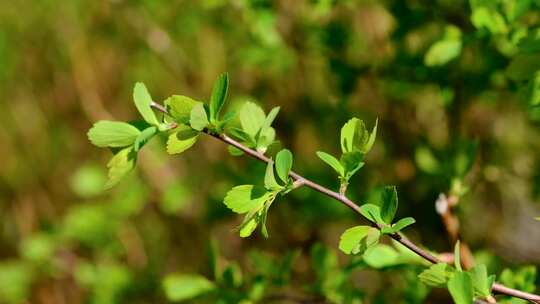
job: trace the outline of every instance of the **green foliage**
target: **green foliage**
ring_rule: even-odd
[[[438,287],[445,287],[449,279],[452,275],[452,272],[448,264],[444,263],[439,263],[431,266],[418,275],[418,278],[425,284],[429,286]]]
[[[239,114],[240,128],[230,128],[229,131],[232,135],[248,147],[253,148],[262,153],[266,152],[269,146],[275,142],[275,130],[271,125],[279,112],[279,107],[273,108],[267,116],[260,107],[254,103],[250,102],[246,102],[241,106]]]
[[[345,178],[345,170],[342,164],[336,158],[326,152],[318,151],[316,153],[318,157],[331,167],[338,173],[341,178]]]
[[[132,145],[141,133],[137,128],[125,122],[109,121],[99,121],[93,125],[93,126],[87,133],[89,140],[95,145],[99,147],[123,147]]]
[[[196,274],[184,274],[174,273],[166,276],[163,280],[163,288],[168,300],[175,302],[190,300],[196,297],[204,295],[210,292],[214,289],[214,284],[206,278]]]
[[[193,107],[190,114],[190,125],[194,130],[201,131],[205,128],[210,124],[205,108],[202,103],[198,103],[193,106]]]
[[[475,292],[475,294],[481,298],[486,298],[491,296],[491,289],[495,279],[495,275],[488,276],[488,274],[486,266],[482,264],[476,264],[469,272],[472,278],[473,283]]]
[[[460,271],[455,273],[448,281],[447,285],[450,293],[453,299],[456,304],[472,304],[474,295],[473,290],[473,283],[471,277],[469,273]]]
[[[425,55],[424,60],[425,65],[431,67],[436,66],[440,66],[446,64],[452,60],[460,55],[462,49],[461,32],[456,26],[449,25],[445,29],[445,33],[443,38],[432,45],[431,46]]]
[[[178,123],[187,125],[190,121],[191,112],[196,104],[203,104],[194,100],[189,97],[181,95],[173,95],[165,100],[164,104],[170,116]]]
[[[242,214],[255,209],[259,209],[269,197],[270,193],[266,191],[266,189],[252,185],[241,185],[233,188],[229,191],[225,197],[224,202],[225,205],[234,212]]]
[[[393,220],[398,207],[398,202],[397,191],[395,186],[384,187],[381,197],[382,202],[381,207],[381,217],[383,221],[387,224],[391,224]]]
[[[289,173],[292,167],[293,158],[292,154],[289,150],[285,149],[280,151],[279,151],[276,156],[275,167],[277,174],[281,180],[285,183],[287,183],[289,179]]]
[[[156,116],[151,107],[152,102],[153,102],[151,97],[145,85],[139,82],[135,84],[133,95],[133,99],[136,107],[139,112],[145,121],[151,125],[158,126],[159,124]]]
[[[376,122],[371,133],[369,133],[363,121],[357,118],[352,118],[342,127],[341,132],[341,147],[343,153],[354,152],[360,152],[366,154],[370,151],[375,141],[376,136],[377,132],[378,120]]]
[[[379,231],[373,227],[365,226],[356,226],[348,229],[341,235],[339,245],[339,249],[346,254],[356,254],[365,252],[369,248],[374,245],[378,242],[379,235]]]
[[[224,73],[219,76],[214,85],[211,96],[210,101],[210,123],[216,124],[219,120],[219,114],[224,104],[225,100],[227,96],[229,81],[227,73]]]
[[[129,147],[121,150],[114,155],[108,163],[107,166],[109,170],[108,173],[108,180],[105,185],[105,189],[109,189],[114,186],[135,167],[137,155],[133,147]]]
[[[187,150],[193,146],[196,142],[200,133],[186,125],[179,125],[169,136],[167,142],[167,152],[170,154],[178,154],[183,152]]]

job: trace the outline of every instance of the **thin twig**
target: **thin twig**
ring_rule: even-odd
[[[359,206],[348,198],[317,183],[308,179],[293,171],[288,174],[296,181],[300,182],[304,185],[333,199],[343,204],[359,214],[361,214]],[[203,132],[217,139],[242,151],[251,157],[263,162],[268,163],[271,159],[260,153],[243,145],[239,142],[224,134],[215,134],[205,129]],[[441,262],[439,259],[427,251],[422,249],[401,234],[395,233],[389,236],[429,262],[436,264]],[[497,293],[519,298],[535,303],[540,303],[540,296],[538,295],[510,288],[498,283],[494,283],[491,290]],[[152,105],[155,109],[167,114],[167,111],[161,106],[157,107]],[[373,226],[381,229],[382,225],[369,221]]]

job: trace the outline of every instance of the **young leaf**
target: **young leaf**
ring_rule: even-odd
[[[270,190],[282,188],[277,182],[274,175],[274,163],[272,162],[268,162],[266,168],[265,176],[264,178],[264,182],[265,188],[269,189]]]
[[[460,251],[461,253],[460,246],[460,241],[458,240],[455,245],[454,252],[454,263],[457,270],[461,272],[462,271],[461,260],[461,256]]]
[[[429,286],[437,287],[441,287],[445,286],[451,274],[448,270],[448,265],[445,263],[440,263],[433,265],[428,268],[418,275],[418,278],[425,284]]]
[[[363,155],[369,152],[373,145],[375,140],[377,130],[378,120],[377,120],[372,132],[371,131],[371,135],[367,130],[363,121],[357,118],[352,118],[342,127],[341,132],[341,147],[343,153],[354,152],[361,152]]]
[[[266,116],[263,110],[256,104],[251,102],[247,102],[241,108],[239,116],[241,125],[244,132],[245,132],[254,138],[257,134],[266,120]]]
[[[367,153],[370,151],[374,144],[376,138],[378,125],[378,118],[377,118],[374,126],[371,133],[370,134],[368,139],[365,143],[362,148],[363,153]]]
[[[345,175],[344,169],[340,162],[333,156],[327,153],[321,151],[317,151],[316,153],[319,158],[324,162],[334,169],[339,175],[340,177],[344,177]]]
[[[398,200],[396,188],[395,186],[388,186],[384,188],[381,197],[382,202],[381,207],[381,217],[386,224],[391,224],[397,210],[398,206]]]
[[[169,301],[180,301],[189,300],[201,295],[208,293],[214,289],[214,283],[202,276],[195,274],[170,274],[165,277],[162,283],[166,296]]]
[[[360,210],[361,214],[369,220],[375,223],[383,223],[379,206],[372,204],[365,204],[360,207]]]
[[[357,124],[358,126],[360,120],[357,118],[352,118],[346,123],[344,125],[341,130],[341,137],[340,135],[341,141],[341,145],[342,151],[343,153],[352,152],[354,148],[354,141],[355,135],[357,132]]]
[[[265,129],[261,129],[261,131],[257,137],[256,140],[257,141],[256,146],[257,150],[264,153],[271,144],[274,143],[275,135],[275,130],[271,127]]]
[[[153,126],[151,126],[142,131],[135,141],[133,147],[134,147],[134,151],[137,152],[157,133],[158,129],[157,127]]]
[[[260,208],[268,198],[271,192],[267,192],[264,188],[251,185],[241,185],[233,188],[228,192],[224,200],[226,206],[233,211],[237,213],[245,213],[251,210]]]
[[[108,176],[108,180],[105,185],[105,189],[109,189],[115,185],[128,173],[134,168],[136,161],[136,156],[137,154],[133,151],[133,147],[128,147],[121,150],[113,156],[107,165],[109,169]]]
[[[361,168],[363,167],[364,163],[362,154],[359,152],[348,152],[343,154],[342,155],[340,161],[343,167],[345,172],[345,176],[344,176],[347,181]]]
[[[292,167],[293,157],[291,152],[287,149],[282,149],[284,150],[279,151],[276,156],[275,166],[278,176],[283,182],[287,183],[288,181],[288,176],[290,171]]]
[[[447,284],[450,293],[453,299],[456,304],[473,304],[473,297],[474,297],[472,280],[470,274],[466,272],[456,272],[449,280]]]
[[[229,81],[227,73],[222,73],[218,78],[214,84],[210,101],[210,121],[214,124],[219,118],[219,113],[222,108],[226,98],[228,89]]]
[[[147,89],[143,83],[139,82],[135,84],[133,93],[133,97],[135,105],[137,109],[146,122],[157,127],[159,124],[155,114],[151,108],[152,99]]]
[[[405,228],[406,227],[411,225],[415,223],[415,219],[411,217],[405,217],[407,218],[403,218],[398,221],[393,225],[392,224],[392,228],[394,232],[398,232]]]
[[[193,108],[191,111],[190,116],[190,124],[192,128],[198,131],[202,131],[203,129],[209,125],[208,117],[207,116],[206,112],[202,103],[197,103]]]
[[[250,219],[247,222],[241,226],[239,234],[241,238],[249,237],[257,227],[258,223],[255,217],[254,217]]]
[[[261,127],[261,131],[262,130],[269,128],[271,126],[277,115],[279,113],[280,107],[274,107],[269,113],[266,117]]]
[[[404,262],[400,260],[400,254],[395,249],[388,245],[384,244],[379,244],[373,247],[364,254],[363,258],[367,265],[374,268],[379,269],[386,267],[394,266]]]
[[[188,126],[184,125],[179,125],[174,133],[170,134],[168,138],[167,145],[167,152],[170,154],[176,154],[181,153],[185,151],[194,145],[197,140],[199,133]]]
[[[91,143],[99,147],[123,147],[132,145],[141,132],[136,128],[128,123],[115,121],[97,121],[88,132],[87,135]]]
[[[339,249],[346,254],[356,254],[360,252],[361,248],[361,241],[366,238],[371,227],[367,226],[356,226],[346,230],[340,237],[339,245]]]
[[[494,279],[494,276],[488,276],[487,269],[484,264],[476,264],[469,272],[472,277],[473,284],[475,292],[481,297],[484,298],[491,296],[491,290]]]
[[[339,249],[346,254],[354,254],[358,252],[358,248],[361,240],[367,236],[368,231],[370,227],[368,226],[356,226],[348,229],[341,235],[339,245]]]
[[[165,104],[166,108],[173,119],[178,123],[184,124],[188,124],[190,120],[191,111],[195,105],[201,103],[194,100],[189,97],[180,95],[173,95],[165,100],[164,104]]]

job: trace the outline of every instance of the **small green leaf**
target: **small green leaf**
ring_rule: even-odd
[[[197,103],[193,108],[190,114],[190,124],[192,128],[198,131],[202,131],[203,129],[209,125],[209,123],[207,115],[204,107],[202,103]]]
[[[87,135],[90,141],[95,145],[99,147],[123,147],[132,145],[141,132],[136,128],[128,123],[115,121],[97,121],[88,132]]]
[[[245,213],[251,210],[260,208],[271,194],[264,189],[264,188],[251,185],[241,185],[233,188],[228,192],[224,200],[225,205],[234,212],[239,213]]]
[[[168,112],[174,120],[178,123],[184,124],[188,124],[190,120],[191,111],[196,104],[200,104],[200,102],[194,100],[189,97],[180,95],[174,95],[166,99],[164,103]]]
[[[270,190],[282,188],[277,182],[274,175],[274,165],[273,161],[267,163],[264,180],[265,189],[266,188]]]
[[[460,246],[460,241],[458,240],[455,245],[454,252],[454,264],[457,270],[461,272],[462,271],[461,260],[461,256],[460,251],[461,253]]]
[[[341,132],[341,145],[342,151],[343,153],[352,152],[354,148],[354,141],[355,135],[357,131],[357,124],[358,126],[360,120],[357,118],[352,118],[342,127]]]
[[[258,224],[256,218],[251,218],[251,219],[241,226],[240,231],[239,233],[240,237],[245,238],[250,236],[256,228]]]
[[[257,150],[263,153],[264,153],[271,144],[274,143],[275,135],[275,130],[271,127],[265,129],[261,129],[261,132],[257,138],[256,142],[257,140],[256,146]]]
[[[341,235],[339,245],[339,249],[346,254],[355,254],[364,253],[365,251],[378,243],[380,235],[380,232],[375,228],[367,226],[356,226],[348,229]]]
[[[384,188],[384,189],[381,195],[381,217],[386,224],[391,224],[397,210],[398,206],[398,200],[396,188],[395,186],[388,186]]]
[[[361,206],[360,207],[360,211],[362,215],[372,222],[381,224],[385,222],[381,219],[381,214],[380,207],[376,205],[372,204],[365,204]]]
[[[357,118],[352,118],[342,127],[341,132],[341,147],[343,153],[354,152],[360,152],[364,154],[368,153],[372,147],[374,143],[377,131],[378,119],[371,133],[371,135],[367,130],[363,121]]]
[[[263,110],[256,104],[251,102],[246,102],[242,107],[239,115],[240,121],[243,131],[250,135],[254,139],[257,134],[266,120],[266,116]]]
[[[135,85],[133,93],[133,97],[135,105],[137,109],[146,122],[157,127],[159,124],[155,114],[151,108],[152,99],[147,89],[143,83],[138,82]]]
[[[403,218],[398,221],[393,225],[392,224],[392,228],[394,232],[398,232],[407,227],[415,223],[415,219],[411,217],[405,217],[407,218]]]
[[[321,151],[317,151],[316,153],[319,158],[335,170],[340,176],[340,177],[344,177],[345,175],[344,169],[340,162],[333,156],[327,153]]]
[[[429,286],[438,287],[444,287],[452,273],[448,270],[449,268],[446,263],[439,263],[434,265],[433,265],[428,268],[418,275],[418,278],[425,284]]]
[[[453,299],[456,304],[473,304],[473,297],[474,297],[472,280],[470,274],[466,272],[456,272],[449,280],[447,284],[450,293]]]
[[[195,274],[169,274],[164,279],[162,283],[164,291],[168,300],[176,302],[179,301],[189,300],[202,295],[206,294],[214,289],[214,283],[202,276]]]
[[[212,94],[210,100],[210,122],[214,123],[219,120],[219,113],[221,110],[225,101],[227,94],[229,82],[228,75],[227,73],[222,73],[215,82],[213,87]]]
[[[361,168],[362,168],[364,164],[363,159],[363,154],[359,152],[346,152],[348,153],[343,153],[341,157],[340,162],[343,167],[345,172],[345,176],[344,176],[347,181]]]
[[[133,147],[134,147],[134,151],[137,152],[157,133],[158,129],[157,127],[153,126],[151,126],[142,131],[135,141]]]
[[[290,171],[292,167],[293,159],[292,153],[287,149],[282,149],[284,150],[279,151],[276,156],[275,166],[278,177],[284,182],[287,183],[288,181],[288,176]]]
[[[491,276],[488,277],[487,269],[484,264],[476,264],[469,272],[471,275],[475,292],[481,297],[485,298],[491,296],[491,290],[494,278],[490,278]]]
[[[270,127],[278,114],[279,113],[280,107],[274,107],[269,113],[266,117],[261,127],[261,130],[264,130]]]
[[[462,48],[461,33],[460,29],[455,26],[447,26],[445,30],[446,32],[443,38],[432,45],[428,50],[424,57],[424,64],[427,66],[441,66],[446,64],[452,60],[460,55]]]
[[[108,176],[108,180],[105,185],[105,189],[109,189],[115,185],[128,173],[135,167],[136,159],[137,154],[135,152],[132,147],[128,147],[121,150],[116,154],[112,158],[107,165],[109,169]]]
[[[179,125],[174,133],[170,134],[168,138],[167,145],[167,152],[170,154],[176,154],[181,153],[185,151],[194,145],[198,138],[199,132],[194,130],[188,126],[184,125]]]

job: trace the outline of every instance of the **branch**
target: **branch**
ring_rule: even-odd
[[[295,181],[304,185],[314,190],[334,199],[339,202],[345,205],[360,215],[360,207],[348,198],[321,185],[302,176],[295,172],[291,171],[289,174]],[[211,133],[205,130],[204,132],[209,135],[229,145],[236,147],[251,157],[266,163],[270,162],[270,159],[264,155],[254,150],[247,147],[226,135],[219,135]],[[492,291],[497,293],[519,298],[535,303],[540,303],[540,296],[535,294],[525,292],[510,288],[498,283],[493,283]],[[396,233],[389,236],[426,260],[432,263],[437,263],[441,262],[439,259],[430,253],[422,249],[401,234]],[[380,229],[381,227],[375,223],[371,222],[372,225]]]
[[[357,213],[361,215],[360,208],[358,205],[346,197],[302,176],[294,171],[290,171],[289,176],[294,179],[296,185],[304,185],[333,199],[345,205]],[[235,140],[224,134],[214,134],[206,129],[201,131],[217,139],[242,151],[251,157],[266,163],[272,161],[263,154],[247,147]],[[404,236],[394,232],[390,237],[429,262],[436,264],[443,262],[427,251],[422,249]],[[495,282],[492,287],[493,292],[523,299],[531,302],[540,304],[540,296],[535,294],[525,292],[504,286],[504,285]],[[162,106],[156,103],[152,103],[152,107],[161,112],[168,114],[167,110]],[[369,221],[373,226],[381,229],[382,227],[376,223]]]

